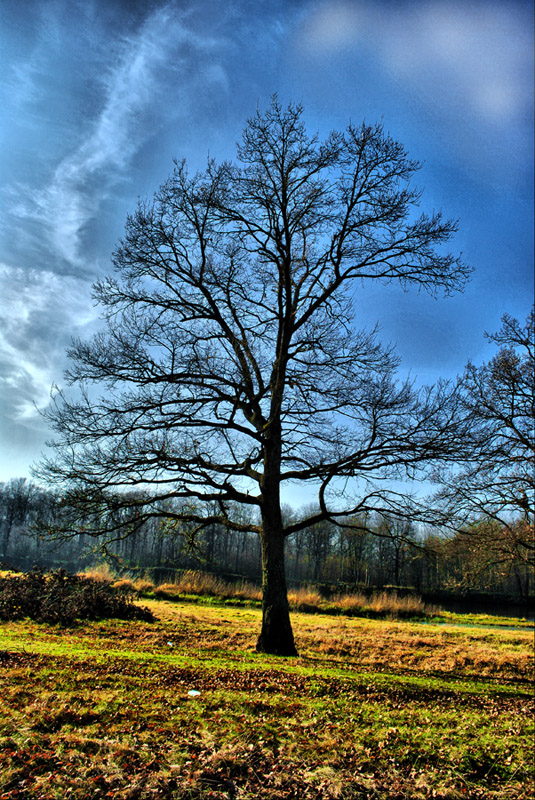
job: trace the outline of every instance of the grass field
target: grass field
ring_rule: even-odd
[[[258,609],[143,600],[159,618],[155,623],[120,621],[84,623],[66,630],[27,621],[3,623],[0,627],[0,798],[154,798],[236,800],[291,798],[302,800],[374,798],[468,798],[522,800],[533,797],[533,632],[526,629],[507,630],[472,617],[470,626],[296,614],[292,616],[300,656],[294,660],[269,657],[253,652],[261,617]]]

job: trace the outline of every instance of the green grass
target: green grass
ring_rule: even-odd
[[[534,621],[524,618],[511,618],[487,614],[465,613],[463,614],[441,610],[438,614],[433,615],[431,621],[467,625],[473,625],[480,627],[485,625],[496,627],[509,627],[533,629],[534,625]]]
[[[533,796],[532,632],[482,625],[434,624],[297,614],[293,618],[300,657],[286,660],[253,652],[261,618],[257,609],[144,600],[158,616],[158,622],[108,621],[84,623],[69,631],[24,620],[0,626],[0,800],[30,798],[170,798],[174,800],[243,800],[409,798],[524,800]]]

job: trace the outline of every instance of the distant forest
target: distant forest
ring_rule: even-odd
[[[449,592],[457,594],[486,593],[526,601],[534,591],[534,569],[526,558],[527,524],[520,521],[505,529],[490,519],[481,519],[465,531],[452,536],[438,530],[417,528],[405,520],[382,516],[361,520],[372,532],[361,532],[324,522],[294,535],[287,540],[287,579],[290,586],[313,584],[318,586],[369,589],[392,587],[411,589],[422,594]],[[61,511],[54,494],[23,478],[17,478],[0,484],[0,563],[5,567],[26,570],[36,565],[48,569],[63,568],[75,572],[106,560],[119,573],[149,574],[154,580],[165,580],[181,570],[196,568],[230,579],[243,579],[258,583],[261,579],[260,537],[255,533],[228,531],[214,524],[197,535],[193,528],[179,531],[163,518],[146,522],[123,539],[106,544],[95,531],[83,529],[68,539],[50,540],[46,535],[46,526],[56,522]],[[285,508],[288,520],[298,512]]]

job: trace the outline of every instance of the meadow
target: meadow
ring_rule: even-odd
[[[500,626],[491,618],[449,616],[427,622],[294,612],[293,623],[300,657],[285,659],[257,654],[254,648],[260,625],[259,608],[145,598],[139,601],[156,615],[156,621],[118,620],[84,622],[67,629],[23,620],[0,624],[0,800],[30,798],[96,798],[198,800],[279,800],[445,798],[524,800],[533,796],[533,631],[528,628]]]

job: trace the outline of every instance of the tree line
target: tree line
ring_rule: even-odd
[[[286,552],[286,579],[291,586],[312,584],[334,590],[398,588],[426,594],[448,590],[453,593],[485,592],[525,600],[535,592],[535,571],[529,557],[530,529],[522,520],[505,528],[488,516],[451,537],[442,531],[385,515],[375,515],[367,520],[348,519],[348,526],[323,521],[297,532],[288,542]],[[179,529],[166,518],[146,520],[129,535],[112,541],[87,527],[67,538],[51,539],[45,531],[56,527],[63,511],[61,501],[55,494],[24,478],[18,478],[0,484],[0,561],[4,566],[27,570],[36,565],[48,569],[63,568],[78,571],[106,560],[118,573],[147,574],[154,579],[164,581],[185,569],[200,569],[230,579],[261,582],[261,549],[258,535],[250,531],[229,531],[222,525],[215,523],[199,532],[183,523]],[[284,514],[288,522],[311,510],[296,511],[284,506]]]

